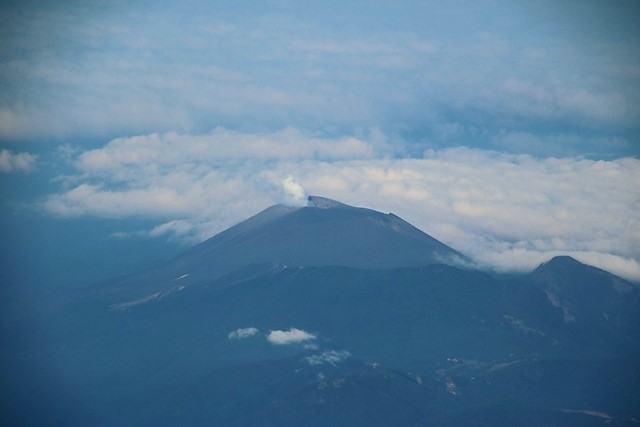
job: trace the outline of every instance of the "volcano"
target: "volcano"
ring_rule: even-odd
[[[4,425],[114,425],[157,426],[248,425],[299,426],[478,425],[630,425],[640,418],[640,293],[636,285],[569,257],[556,257],[527,275],[502,277],[460,266],[469,264],[464,256],[396,216],[311,196],[306,207],[273,206],[154,268],[97,285],[35,293],[21,303],[24,309],[3,314],[3,343],[2,420]]]
[[[362,269],[383,269],[426,266],[438,263],[460,265],[470,262],[465,256],[410,224],[392,213],[386,214],[370,209],[350,206],[330,199],[316,196],[309,196],[307,206],[297,207],[274,205],[207,240],[161,266],[124,279],[121,284],[123,288],[151,290],[146,283],[159,290],[166,290],[176,286],[176,279],[182,285],[204,283],[250,265],[276,265],[292,267],[309,266],[338,266]]]
[[[213,237],[187,253],[184,257],[175,261],[189,263],[186,259],[193,258],[198,264],[206,259],[209,268],[222,272],[230,271],[248,263],[275,263],[293,266],[341,266],[366,269],[380,269],[423,266],[438,263],[450,263],[461,262],[465,259],[461,254],[430,236],[393,214],[384,214],[370,209],[353,207],[326,198],[309,196],[307,207],[293,208],[280,205],[273,206],[251,218]]]

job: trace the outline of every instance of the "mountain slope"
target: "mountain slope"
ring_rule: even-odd
[[[292,266],[340,266],[367,269],[382,269],[424,266],[437,263],[455,264],[465,262],[465,256],[435,239],[393,214],[384,214],[370,209],[353,207],[326,198],[309,196],[309,206],[296,208],[275,205],[203,242],[180,256],[159,267],[123,280],[120,287],[131,288],[135,286],[143,287],[148,291],[153,288],[164,291],[183,285],[209,282],[213,279],[242,267],[254,264],[272,264]]]
[[[219,234],[193,249],[187,255],[205,258],[222,271],[248,263],[275,263],[296,266],[321,266],[334,265],[367,269],[378,269],[421,266],[437,263],[454,261],[454,257],[462,257],[459,253],[429,236],[393,214],[384,214],[369,209],[352,207],[327,199],[311,196],[311,206],[300,208],[285,208],[278,206],[267,209],[248,221]]]

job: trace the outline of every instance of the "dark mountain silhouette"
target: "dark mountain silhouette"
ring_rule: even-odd
[[[485,273],[443,264],[442,260],[463,259],[461,255],[394,216],[314,197],[306,208],[272,207],[229,229],[155,269],[95,287],[38,294],[30,297],[31,312],[14,312],[5,325],[29,325],[29,340],[17,334],[6,334],[3,424],[41,425],[605,425],[627,425],[640,418],[640,355],[637,315],[640,310],[637,287],[615,276],[565,257],[556,258],[520,278],[498,279]]]

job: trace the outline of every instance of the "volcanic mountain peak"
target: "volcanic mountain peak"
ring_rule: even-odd
[[[317,196],[308,196],[308,206],[317,208],[326,209],[335,209],[348,208],[352,208],[352,206],[347,205],[331,199]]]
[[[189,274],[180,282],[185,284],[208,283],[218,277],[251,265],[281,265],[303,267],[341,266],[369,270],[374,270],[425,266],[438,263],[457,264],[466,260],[463,255],[393,214],[386,214],[370,209],[350,206],[327,198],[310,196],[306,207],[292,207],[279,204],[272,206],[199,244],[176,258],[156,268],[144,272],[144,277],[131,277],[124,282],[142,281],[155,291],[176,285],[174,279]]]
[[[337,265],[368,269],[403,267],[426,265],[444,261],[447,257],[460,256],[456,251],[426,234],[395,215],[382,213],[370,209],[354,207],[323,197],[309,196],[309,206],[296,208],[275,205],[202,243],[195,250],[207,255],[210,261],[225,269],[232,265],[245,265],[255,263],[274,263],[303,266]]]
[[[545,268],[566,268],[579,266],[584,265],[573,257],[566,255],[560,255],[554,257],[548,261],[543,263],[539,267],[547,266]]]

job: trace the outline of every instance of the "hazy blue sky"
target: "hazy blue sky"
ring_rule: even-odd
[[[637,1],[583,1],[263,1],[223,2],[201,1],[14,1],[0,4],[0,182],[2,186],[3,276],[5,281],[59,282],[93,280],[127,272],[160,260],[281,200],[281,182],[291,174],[308,192],[398,214],[435,237],[472,256],[482,266],[504,271],[525,270],[557,253],[565,253],[640,281],[640,48],[640,6]]]

